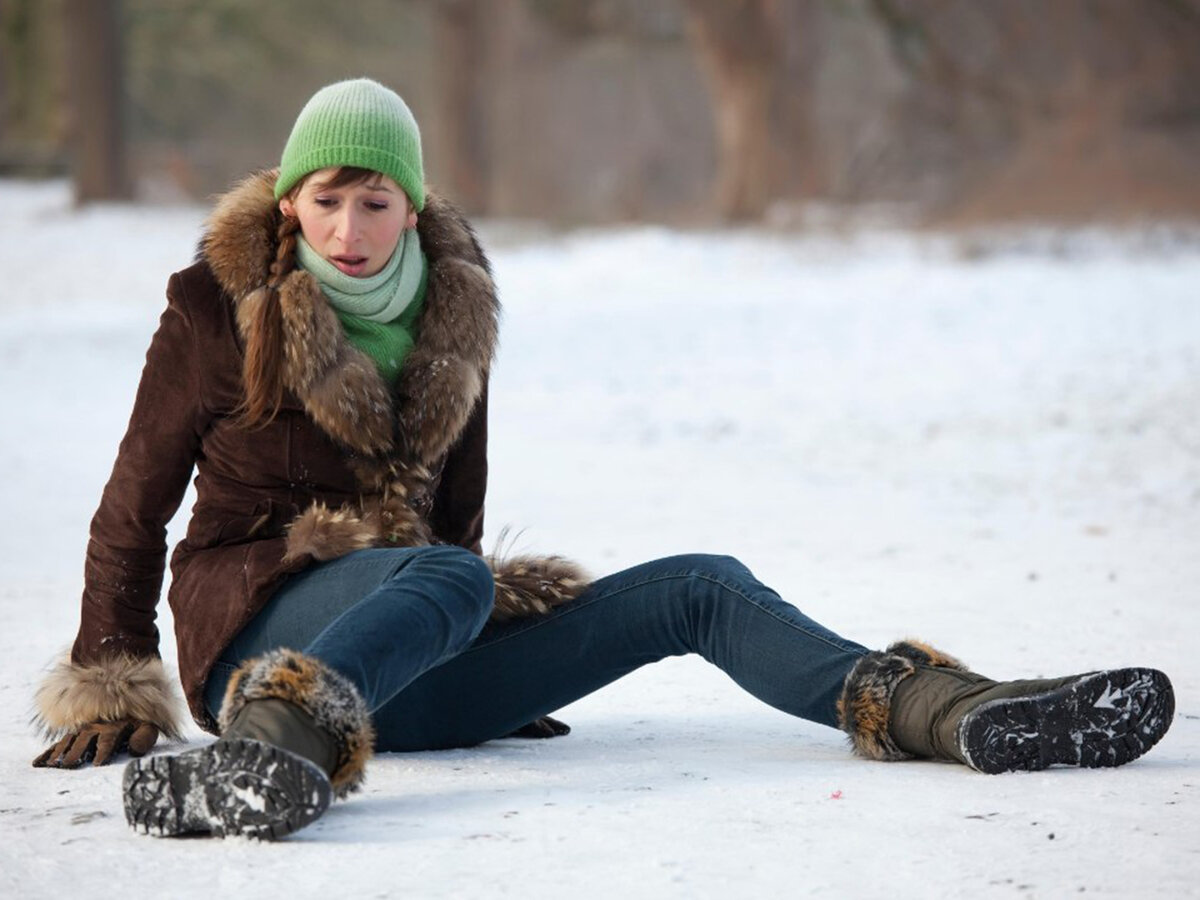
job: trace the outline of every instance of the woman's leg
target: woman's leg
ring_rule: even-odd
[[[847,674],[867,649],[820,626],[755,579],[746,567],[730,557],[687,555],[654,561],[596,581],[580,598],[544,617],[489,625],[469,648],[420,676],[374,714],[380,750],[411,750],[466,746],[500,736],[585,695],[646,664],[673,655],[696,652],[722,669],[750,693],[784,712],[832,726],[836,724],[836,701]]]
[[[212,715],[217,716],[230,674],[243,661],[282,646],[299,650],[348,677],[373,712],[421,673],[458,653],[471,643],[485,623],[492,605],[494,587],[489,567],[480,557],[455,546],[432,547],[364,550],[314,567],[289,580],[225,651],[206,684],[206,702]]]
[[[189,834],[239,834],[268,839],[284,836],[318,819],[335,796],[344,797],[361,786],[373,738],[370,713],[423,671],[455,655],[478,635],[493,606],[494,582],[485,561],[460,548],[436,547],[405,550],[364,551],[314,568],[289,582],[234,640],[206,686],[206,702],[220,720],[221,739],[189,751],[134,760],[123,774],[124,811],[131,826],[165,836]],[[231,666],[245,662],[230,679]]]

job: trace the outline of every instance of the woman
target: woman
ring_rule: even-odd
[[[418,126],[401,98],[375,81],[354,80],[325,87],[301,110],[276,171],[254,174],[219,201],[207,225],[198,262],[170,278],[167,309],[151,344],[127,434],[91,528],[80,629],[71,653],[37,691],[41,723],[58,741],[35,760],[37,766],[101,765],[122,750],[141,758],[162,734],[178,735],[171,686],[158,659],[154,618],[165,561],[165,529],[195,468],[197,498],[186,538],[173,552],[171,593],[184,691],[195,721],[221,738],[198,750],[133,760],[125,770],[125,808],[130,824],[159,835],[237,833],[274,839],[302,827],[361,784],[370,752],[467,746],[514,733],[551,736],[567,730],[547,714],[644,664],[674,654],[699,652],[757,697],[786,712],[846,730],[857,753],[873,759],[939,758],[991,773],[1053,765],[1116,766],[1136,758],[1162,738],[1174,714],[1172,688],[1162,672],[1136,668],[1030,682],[994,683],[919,641],[903,641],[875,653],[814,623],[730,558],[680,555],[590,582],[575,565],[558,558],[483,559],[479,556],[486,477],[487,386],[499,311],[487,261],[468,223],[446,201],[425,192]]]

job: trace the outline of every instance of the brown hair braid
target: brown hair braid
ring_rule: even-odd
[[[279,300],[279,287],[284,279],[295,267],[296,236],[299,231],[299,219],[282,215],[277,231],[278,248],[270,269],[264,296],[255,311],[248,333],[243,366],[244,396],[240,409],[239,421],[245,427],[262,427],[274,420],[282,403],[284,358],[281,308]]]

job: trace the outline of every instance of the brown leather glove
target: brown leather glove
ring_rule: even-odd
[[[149,751],[157,741],[159,729],[153,724],[132,719],[123,719],[115,721],[91,723],[63,737],[33,760],[33,767],[77,768],[89,761],[97,766],[106,765],[114,755],[126,749],[132,757],[140,757]]]
[[[570,734],[570,726],[563,722],[548,716],[544,716],[525,725],[508,735],[508,737],[536,739],[550,738]]]

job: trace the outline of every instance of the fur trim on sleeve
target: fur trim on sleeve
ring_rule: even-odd
[[[120,655],[87,665],[74,664],[68,658],[57,663],[40,684],[35,693],[35,726],[49,738],[55,739],[93,722],[129,718],[154,724],[167,738],[180,738],[180,701],[160,659],[153,657],[140,658]]]
[[[290,562],[308,555],[319,561],[334,559],[360,549],[376,546],[379,539],[379,529],[377,524],[349,509],[330,510],[324,503],[314,503],[294,520],[288,529],[284,562]]]
[[[490,618],[494,621],[504,621],[509,619],[541,615],[578,597],[592,580],[578,564],[559,556],[519,556],[501,559],[493,555],[487,558],[495,579],[495,605]]]

